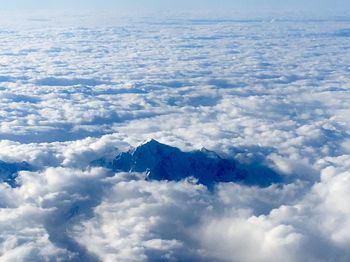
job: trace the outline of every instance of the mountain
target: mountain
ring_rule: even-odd
[[[178,181],[188,177],[193,177],[197,179],[199,183],[207,186],[211,186],[218,182],[236,182],[254,185],[267,186],[273,183],[281,182],[280,176],[271,170],[260,165],[245,165],[240,163],[233,159],[226,159],[221,157],[216,153],[205,149],[188,152],[184,152],[177,148],[166,145],[152,139],[127,152],[123,152],[118,155],[112,160],[101,159],[93,161],[92,165],[105,167],[117,172],[147,172],[147,180],[163,180]]]
[[[32,167],[26,162],[9,163],[0,160],[0,183],[4,182],[9,184],[10,186],[14,187],[16,186],[16,182],[15,180],[19,171],[28,171],[32,170]]]

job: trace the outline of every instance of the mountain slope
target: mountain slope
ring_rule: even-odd
[[[104,159],[95,160],[92,164],[109,168],[116,172],[146,172],[148,180],[163,180],[178,181],[188,177],[193,177],[197,179],[199,183],[210,186],[218,182],[237,182],[254,185],[267,186],[273,183],[281,182],[281,178],[277,174],[265,167],[261,167],[261,172],[252,169],[248,166],[241,164],[233,159],[224,159],[214,152],[205,149],[188,152],[184,152],[177,148],[162,144],[154,140],[151,140],[130,151],[121,153],[114,158],[111,162]],[[256,169],[256,164],[253,168]]]
[[[17,172],[22,171],[28,171],[32,169],[32,168],[29,164],[25,162],[11,163],[5,162],[0,160],[0,184],[1,182],[5,182],[7,183],[11,186],[14,187],[16,184],[15,179],[17,175]]]

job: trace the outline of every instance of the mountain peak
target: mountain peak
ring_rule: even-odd
[[[129,153],[135,156],[142,154],[145,158],[147,154],[149,157],[158,155],[168,151],[179,150],[177,148],[164,144],[161,143],[156,140],[152,139],[150,139],[141,144],[137,147],[129,151]]]
[[[145,146],[160,145],[161,143],[156,140],[152,138],[153,139],[148,139],[144,142],[139,145],[138,147]]]
[[[94,164],[101,165],[109,168],[116,172],[147,172],[147,179],[152,180],[167,180],[178,181],[190,177],[196,178],[198,182],[207,186],[211,186],[218,182],[239,182],[251,184],[268,185],[274,182],[279,182],[279,177],[271,172],[266,176],[256,177],[258,174],[251,174],[234,159],[226,159],[219,156],[216,152],[205,149],[197,150],[189,152],[184,152],[177,148],[159,142],[151,138],[132,150],[120,154],[111,162],[107,162],[103,160],[94,161]]]

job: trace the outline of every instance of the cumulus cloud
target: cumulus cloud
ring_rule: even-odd
[[[349,195],[347,182],[349,173],[333,174],[331,178],[329,168],[325,169],[323,176],[327,176],[310,189],[306,194],[304,185],[292,184],[277,188],[273,186],[266,188],[248,187],[232,184],[220,184],[214,192],[210,192],[203,186],[193,184],[189,181],[177,182],[146,181],[137,175],[121,173],[111,177],[105,171],[98,169],[85,172],[59,168],[48,170],[41,174],[21,173],[22,185],[21,189],[10,189],[26,200],[20,200],[21,206],[10,209],[19,211],[13,216],[20,220],[26,218],[20,211],[24,203],[33,205],[40,210],[40,218],[32,218],[38,226],[43,224],[52,235],[47,245],[59,245],[66,253],[84,250],[83,254],[90,259],[94,258],[106,261],[120,260],[127,261],[164,259],[169,260],[181,260],[190,258],[194,260],[243,261],[269,261],[273,259],[288,261],[328,261],[336,256],[342,262],[348,258],[346,227],[349,222],[347,209],[342,206]],[[66,230],[66,236],[56,238],[57,228],[62,225]],[[9,209],[3,209],[3,213],[8,215]],[[11,233],[16,237],[17,233],[14,229]],[[23,228],[29,226],[23,221]],[[334,224],[334,218],[340,221]],[[52,257],[59,256],[53,252]]]
[[[121,21],[117,24],[77,26],[80,22],[68,24],[38,18],[22,26],[6,24],[0,34],[3,40],[0,44],[0,162],[5,169],[0,169],[0,260],[11,261],[214,261],[349,261],[350,211],[347,204],[350,200],[349,111],[348,107],[349,57],[344,51],[348,49],[348,28],[343,20],[324,20],[321,28],[318,21],[268,20],[179,19],[165,20],[158,18]],[[204,147],[251,166],[250,171],[259,176],[264,166],[291,180],[284,184],[273,184],[265,188],[218,182],[212,191],[188,178],[177,182],[146,181],[143,173],[114,173],[110,170],[90,167],[91,161],[102,158],[110,159],[149,138],[189,151]],[[14,188],[5,183],[9,169],[18,174]],[[24,165],[31,168],[18,168],[18,162]]]
[[[235,185],[224,185],[213,195],[202,188],[184,183],[167,183],[136,181],[123,182],[112,187],[112,193],[105,197],[101,204],[94,209],[95,214],[93,218],[80,224],[74,229],[79,242],[87,245],[88,249],[97,254],[102,261],[125,260],[140,260],[172,259],[180,261],[184,259],[228,261],[328,261],[336,258],[340,261],[347,261],[350,255],[347,249],[347,230],[349,222],[347,208],[343,207],[349,194],[347,181],[349,177],[349,173],[337,175],[328,182],[323,180],[314,186],[311,191],[297,200],[291,188],[297,185],[289,186],[279,190],[272,188],[268,190],[245,188]],[[276,191],[282,194],[275,208],[269,207],[267,214],[258,213],[264,203],[254,206],[259,198],[267,198]],[[235,196],[225,201],[220,196],[227,195],[227,191]],[[244,199],[245,203],[238,203],[237,198]],[[250,196],[256,190],[260,196]]]
[[[337,164],[338,159],[333,159],[333,166],[329,165],[323,169],[320,181],[310,187],[309,183],[297,182],[281,186],[273,185],[267,188],[251,187],[230,183],[218,184],[214,191],[209,191],[205,186],[194,184],[190,179],[178,182],[154,181],[146,181],[141,173],[123,173],[111,174],[107,169],[95,168],[84,171],[77,169],[59,167],[37,172],[21,171],[17,179],[19,187],[11,188],[5,184],[1,184],[1,219],[2,259],[10,259],[13,254],[20,260],[43,259],[98,261],[182,260],[207,261],[270,261],[274,259],[280,261],[328,261],[335,258],[339,261],[347,261],[350,255],[347,248],[349,221],[348,203],[350,174]]]
[[[1,225],[2,229],[1,238],[3,243],[1,256],[2,260],[16,255],[20,261],[31,260],[42,260],[46,261],[56,259],[64,261],[77,258],[82,259],[87,256],[83,248],[75,244],[68,234],[69,226],[72,220],[81,215],[88,216],[89,208],[99,201],[99,193],[102,189],[103,183],[95,183],[104,176],[105,172],[99,169],[95,169],[84,172],[76,170],[59,168],[49,168],[43,172],[21,172],[17,178],[19,187],[10,189],[8,186],[2,185],[2,194],[4,194],[4,199],[1,204]],[[85,211],[81,214],[80,209]]]

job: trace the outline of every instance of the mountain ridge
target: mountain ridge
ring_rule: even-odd
[[[204,148],[188,152],[184,152],[177,148],[159,142],[153,139],[151,139],[126,152],[120,152],[113,160],[99,159],[90,163],[94,166],[100,166],[108,168],[115,172],[146,172],[146,180],[157,180],[178,181],[186,178],[193,177],[201,184],[211,187],[216,183],[225,182],[232,182],[265,187],[275,183],[280,183],[283,179],[279,175],[272,170],[260,164],[254,164],[254,168],[247,165],[243,164],[232,158],[224,158],[215,152]]]
[[[29,171],[33,169],[31,165],[26,162],[7,162],[0,160],[0,183],[4,182],[8,184],[12,187],[16,187],[17,185],[16,181],[17,173],[20,171]]]

